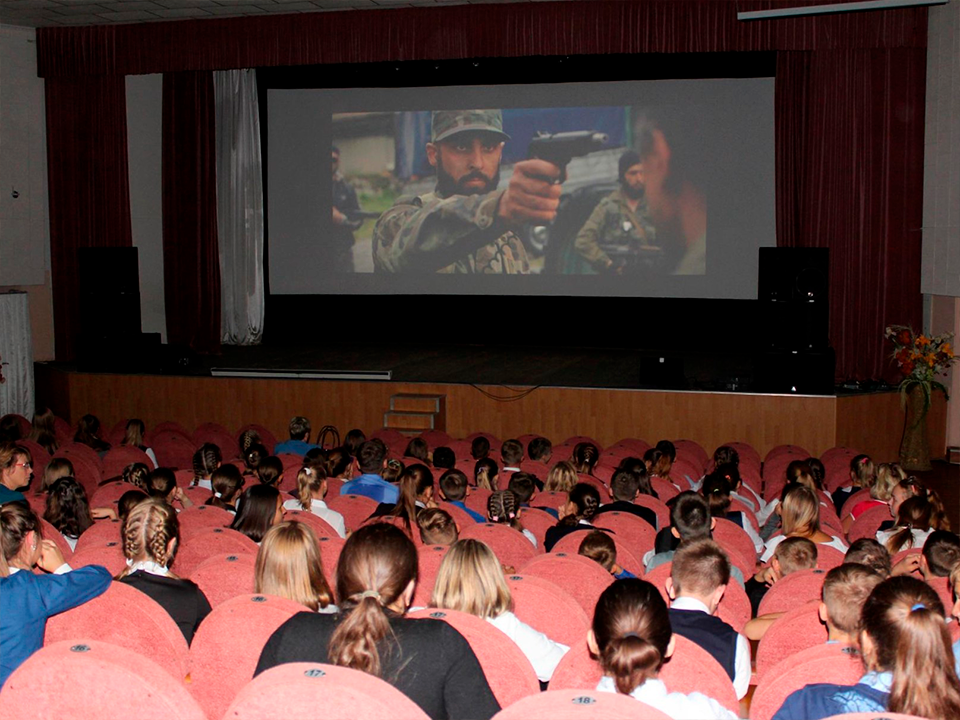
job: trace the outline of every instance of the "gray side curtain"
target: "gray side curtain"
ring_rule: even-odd
[[[222,343],[232,345],[251,345],[261,343],[264,312],[263,250],[263,202],[260,137],[256,75],[254,70],[230,70],[214,73],[216,108],[216,149],[219,245],[222,299]]]
[[[5,381],[0,384],[0,416],[15,412],[32,421],[34,411],[34,384],[33,357],[28,295],[22,292],[0,294],[0,373]]]

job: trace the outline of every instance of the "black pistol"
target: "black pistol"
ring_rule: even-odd
[[[544,160],[560,168],[561,175],[557,182],[563,183],[566,179],[566,167],[572,158],[581,156],[601,150],[606,146],[608,139],[607,134],[591,131],[573,131],[550,134],[539,131],[530,142],[528,152],[529,157]]]

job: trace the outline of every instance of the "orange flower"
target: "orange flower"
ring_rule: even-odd
[[[923,335],[919,335],[916,339],[916,346],[919,348],[924,348],[930,344],[930,340]]]

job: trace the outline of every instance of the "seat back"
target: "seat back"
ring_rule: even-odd
[[[763,461],[765,465],[773,459],[783,455],[789,455],[803,459],[811,457],[808,451],[804,448],[800,446],[787,444],[781,444],[770,449],[765,456]]]
[[[505,524],[491,523],[476,523],[466,528],[461,527],[460,538],[470,538],[482,541],[490,547],[503,565],[516,569],[521,567],[540,552],[523,534]]]
[[[615,533],[607,533],[614,541],[616,548],[618,565],[632,573],[637,577],[643,577],[644,571],[643,563],[629,546]],[[587,532],[571,532],[561,538],[552,548],[553,553],[567,553],[573,555],[578,554],[580,545],[586,536]],[[594,518],[599,530],[605,530],[604,519],[607,512]]]
[[[329,508],[338,512],[343,516],[346,529],[350,531],[356,530],[376,509],[379,503],[368,497],[360,495],[348,494],[349,495],[328,496],[326,502]]]
[[[817,567],[822,570],[828,571],[844,563],[845,553],[831,546],[825,545],[818,545],[818,552]]]
[[[72,461],[74,458],[79,457],[91,464],[96,468],[98,472],[102,473],[103,465],[102,461],[98,453],[89,446],[83,443],[73,441],[69,441],[60,445],[53,457],[66,457]]]
[[[203,445],[209,443],[216,445],[219,449],[224,460],[229,459],[237,455],[238,449],[237,441],[225,427],[216,423],[205,423],[198,426],[192,435],[192,439],[197,448]]]
[[[529,508],[523,508],[520,519],[525,529],[529,530],[538,539],[538,548],[543,548],[544,545],[546,532],[557,523],[557,519],[544,510],[534,507]],[[534,499],[535,503],[539,498]]]
[[[758,608],[758,616],[777,612],[786,612],[814,600],[820,600],[824,580],[826,576],[826,571],[819,568],[795,571],[784,577],[771,586],[762,599]]]
[[[551,581],[532,575],[511,574],[506,577],[514,602],[514,612],[520,620],[548,636],[551,640],[570,646],[581,639],[589,629],[590,619],[576,600],[560,587]]]
[[[55,543],[66,561],[70,562],[74,552],[62,534],[50,523],[39,514],[38,517],[42,531],[43,538],[51,540]]]
[[[238,693],[253,677],[262,650],[273,633],[287,620],[307,608],[291,600],[274,596],[257,594],[241,594],[217,605],[201,624],[196,633],[190,648],[191,668],[190,692],[210,718],[221,718]]]
[[[721,445],[730,447],[737,451],[741,465],[748,464],[754,467],[759,471],[762,465],[761,457],[754,447],[748,443],[738,441],[721,443]]]
[[[133,463],[142,463],[149,469],[153,470],[153,463],[144,451],[137,447],[125,446],[117,446],[110,449],[103,458],[103,478],[108,479],[122,476],[124,468]]]
[[[461,530],[477,522],[473,517],[462,508],[449,502],[442,501],[437,505],[451,516]]]
[[[731,680],[725,670],[706,650],[685,637],[675,634],[675,652],[661,669],[659,676],[670,692],[680,692],[685,694],[700,692],[715,700],[733,712],[739,714],[739,702]]]
[[[197,566],[191,574],[190,579],[198,585],[212,607],[216,607],[237,596],[255,593],[255,575],[256,555],[245,553],[224,553],[208,558]]]
[[[89,500],[89,505],[91,508],[98,507],[109,507],[116,509],[119,498],[125,493],[129,491],[138,489],[135,485],[121,481],[112,481],[98,487],[96,491]]]
[[[436,579],[440,565],[450,546],[440,545],[422,545],[417,548],[418,552],[418,578],[412,605],[414,607],[426,607],[430,606]]]
[[[176,469],[191,469],[193,465],[193,457],[196,446],[190,435],[172,431],[164,431],[153,434],[151,442],[152,448],[160,466]]]
[[[79,538],[75,548],[75,553],[78,553],[88,547],[96,545],[101,545],[111,541],[117,543],[121,540],[120,529],[121,531],[121,524],[119,520],[112,520],[106,519],[97,521],[83,532]]]
[[[824,643],[800,651],[783,660],[766,673],[763,680],[757,687],[752,698],[750,708],[750,720],[770,720],[790,694],[808,684],[825,683],[851,685],[856,683],[863,674],[864,669],[860,653],[854,648],[845,645]]]
[[[284,521],[294,521],[303,523],[309,526],[314,531],[315,535],[321,536],[338,535],[337,530],[320,517],[311,511],[295,510],[285,510],[284,515]]]
[[[74,469],[74,477],[83,488],[89,501],[96,493],[103,478],[98,456],[96,462],[90,460],[87,453],[73,453],[67,450],[66,446],[60,448],[53,457],[62,457],[70,461]],[[94,453],[88,446],[73,442],[72,446],[86,449],[90,453]]]
[[[827,638],[827,632],[819,617],[819,601],[812,601],[788,611],[771,625],[760,641],[756,654],[756,676],[758,683],[763,679],[767,671],[786,658],[804,649],[824,643]]]
[[[839,516],[842,519],[850,515],[854,507],[859,504],[859,503],[870,499],[870,488],[863,488],[852,493],[846,500],[842,506]]]
[[[431,429],[421,433],[419,437],[426,442],[431,451],[438,447],[448,446],[453,440],[452,436],[444,431],[435,429]]]
[[[657,494],[658,498],[661,502],[666,503],[682,491],[671,482],[658,476],[650,477],[651,487]],[[659,527],[660,517],[658,513],[658,529]]]
[[[595,610],[597,601],[602,593],[613,581],[613,577],[597,563],[587,558],[574,553],[560,552],[552,552],[536,556],[519,569],[521,574],[528,577],[533,576],[542,578],[558,586],[575,599],[588,618],[592,618]]]
[[[96,718],[104,720],[125,720],[129,718],[163,718],[167,720],[208,720],[206,715],[184,686],[181,679],[172,677],[145,653],[139,653],[118,645],[96,639],[82,637],[49,644],[32,655],[9,677],[0,694],[0,716],[7,718]]]
[[[348,668],[316,663],[290,663],[274,667],[262,673],[242,687],[223,716],[236,720],[282,720],[321,717],[325,720],[385,720],[390,717],[399,720],[428,720],[426,713],[409,698],[386,681],[366,673]]]
[[[654,498],[650,495],[641,494],[634,500],[634,504],[652,509],[656,513],[658,522],[658,528],[662,529],[670,526],[670,510],[663,499]]]
[[[176,623],[162,606],[144,593],[122,582],[114,581],[103,594],[77,607],[49,618],[46,627],[44,645],[50,645],[61,641],[94,640],[116,644],[150,658],[180,683],[189,671],[188,647],[185,638]]]
[[[127,567],[120,540],[117,539],[95,543],[87,543],[81,550],[78,543],[78,549],[70,560],[71,568],[78,568],[93,565],[99,565],[105,567],[113,576],[117,576]]]
[[[853,523],[850,527],[848,534],[849,542],[853,542],[862,538],[875,537],[880,525],[891,517],[889,507],[885,505],[872,507],[863,512]]]
[[[640,717],[646,720],[670,720],[670,716],[631,697],[617,693],[599,692],[594,689],[586,690],[566,690],[551,690],[538,695],[525,698],[502,710],[494,716],[494,720],[556,720],[560,717],[564,720],[635,720]]]
[[[482,488],[471,488],[464,502],[466,506],[485,517],[487,517],[487,503],[492,491]],[[467,476],[472,478],[472,475]]]
[[[646,552],[653,550],[656,537],[656,531],[648,522],[636,515],[626,512],[614,511],[602,512],[594,518],[595,524],[613,531],[616,535],[630,550],[637,557],[642,557]]]
[[[673,441],[678,459],[684,459],[695,464],[702,476],[705,472],[708,464],[710,460],[710,456],[702,445],[693,440],[687,439],[678,439]]]
[[[570,645],[570,649],[559,662],[550,681],[550,688],[554,690],[575,689],[595,689],[604,674],[597,660],[591,656],[585,635]]]
[[[757,553],[753,542],[744,529],[733,522],[724,518],[717,518],[716,524],[712,532],[713,539],[726,551],[731,562],[741,570],[745,580],[755,573],[757,561]]]
[[[225,509],[211,505],[196,505],[182,511],[178,515],[178,520],[180,524],[181,543],[185,543],[189,538],[198,533],[216,528],[226,528],[232,523],[235,516]]]
[[[426,609],[412,612],[407,615],[412,618],[431,618],[445,621],[461,633],[468,642],[476,655],[494,695],[502,708],[528,695],[538,694],[540,690],[539,682],[530,662],[520,649],[508,636],[486,621],[472,615],[451,610]]]
[[[184,577],[189,577],[197,567],[210,557],[223,554],[251,554],[255,556],[259,550],[256,543],[245,535],[235,530],[216,527],[197,532],[182,542],[182,546],[178,551],[171,570]]]

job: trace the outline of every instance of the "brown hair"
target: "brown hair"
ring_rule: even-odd
[[[437,508],[428,508],[420,511],[417,517],[421,540],[426,545],[451,545],[458,540],[458,529],[452,516],[444,510]]]
[[[594,529],[586,534],[579,547],[578,554],[588,558],[598,563],[608,572],[612,572],[617,560],[616,543],[604,532]]]
[[[381,476],[384,481],[394,483],[398,482],[405,468],[404,463],[396,459],[388,459],[382,471]]]
[[[859,563],[872,569],[884,578],[889,577],[892,571],[890,554],[883,545],[874,538],[862,538],[853,542],[844,557],[844,563]]]
[[[782,575],[784,576],[796,571],[817,568],[818,550],[817,545],[807,538],[797,537],[787,538],[777,545],[774,554],[780,564]]]
[[[948,577],[954,567],[960,564],[960,539],[956,534],[942,530],[936,530],[927,537],[922,550],[928,568],[932,575],[938,577]]]
[[[214,495],[207,499],[205,504],[220,507],[224,509],[233,508],[233,502],[244,486],[245,481],[239,469],[234,464],[225,464],[214,470],[211,476],[211,484]]]
[[[517,439],[509,439],[504,441],[500,449],[501,461],[505,467],[517,466],[522,461],[524,454],[523,446]]]
[[[298,490],[297,495],[301,508],[305,511],[310,511],[312,506],[312,502],[315,495],[321,493],[326,482],[326,477],[325,472],[321,466],[312,466],[306,465],[300,468],[297,477],[297,486]]]
[[[666,604],[657,588],[648,582],[640,579],[626,579],[613,582],[601,595],[596,606],[592,624],[592,629],[599,651],[599,660],[604,673],[614,679],[618,693],[629,694],[648,679],[656,677],[666,657],[672,633]]]
[[[262,457],[256,468],[256,473],[260,482],[266,485],[277,486],[284,473],[284,467],[282,461],[275,456]]]
[[[86,414],[80,418],[74,438],[74,442],[78,442],[87,445],[99,453],[109,449],[110,445],[104,441],[99,437],[100,423],[99,419],[95,416],[91,414]]]
[[[50,487],[59,479],[63,477],[75,477],[75,472],[72,464],[67,458],[59,457],[51,459],[45,468],[41,481],[37,486],[35,494],[40,495],[49,491]]]
[[[400,477],[399,494],[398,501],[389,516],[398,517],[402,519],[408,535],[412,534],[412,528],[416,520],[419,509],[416,503],[426,490],[433,487],[433,476],[430,470],[425,465],[418,463],[406,468]]]
[[[781,505],[782,532],[784,536],[790,536],[813,537],[820,529],[820,507],[819,500],[814,490],[800,484],[795,484],[785,493]]]
[[[32,462],[32,456],[28,449],[24,447],[11,442],[0,443],[0,472],[13,467],[19,457],[25,458],[27,462]]]
[[[85,489],[72,477],[67,476],[59,479],[50,487],[46,499],[46,506],[43,518],[49,522],[66,537],[77,538],[93,524]]]
[[[130,510],[142,501],[148,498],[145,492],[139,489],[133,489],[122,494],[117,503],[117,512],[119,520],[124,521],[129,514]]]
[[[600,507],[600,495],[596,487],[587,483],[577,483],[568,495],[568,503],[572,503],[575,507],[575,512],[568,515],[561,520],[559,524],[576,525],[581,519],[591,521]]]
[[[130,419],[126,424],[124,437],[120,445],[123,446],[129,446],[139,448],[144,445],[144,440],[145,426],[142,420],[138,419]]]
[[[28,439],[38,444],[51,454],[56,452],[59,446],[56,436],[55,429],[55,416],[51,409],[45,408],[34,414],[32,426]]]
[[[147,478],[150,473],[148,466],[142,463],[131,463],[124,468],[121,474],[122,480],[142,490],[146,491],[147,487]]]
[[[149,498],[139,502],[132,508],[121,526],[122,549],[126,559],[134,561],[145,559],[151,560],[164,567],[168,567],[173,564],[179,540],[179,523],[175,509],[159,498]],[[122,578],[131,573],[130,568],[126,568],[116,579]],[[176,540],[172,552],[168,553],[168,548],[171,538]]]
[[[519,518],[520,508],[516,494],[510,490],[502,490],[492,493],[487,499],[487,520],[493,523],[506,524],[520,532],[524,529]]]
[[[913,547],[914,540],[913,529],[925,531],[939,528],[939,518],[936,506],[925,497],[918,495],[907,499],[900,505],[896,523],[898,530],[886,541],[886,546],[889,552],[893,554],[904,548]]]
[[[883,581],[883,577],[868,566],[854,563],[845,563],[830,570],[825,577],[821,593],[821,597],[831,624],[844,633],[855,634],[859,626],[861,612],[866,599],[877,585]]]
[[[412,458],[419,460],[423,463],[429,462],[429,447],[426,441],[422,438],[418,437],[413,437],[408,443],[404,452],[404,457]]]
[[[254,591],[287,598],[306,606],[315,611],[328,606],[332,601],[332,593],[323,573],[318,541],[312,529],[304,523],[292,521],[283,521],[270,528],[264,536],[256,558]]]
[[[854,486],[861,488],[870,488],[874,484],[876,475],[876,469],[873,461],[868,455],[862,454],[854,457],[850,463],[850,476]]]
[[[864,604],[861,619],[861,633],[870,636],[874,647],[863,655],[870,670],[892,671],[893,680],[887,705],[888,711],[941,720],[960,717],[960,683],[955,672],[951,638],[945,622],[944,608],[936,592],[920,580],[907,576],[889,578],[876,586]]]
[[[195,452],[192,459],[193,470],[195,479],[194,484],[201,479],[210,477],[215,470],[222,464],[222,454],[219,447],[215,444],[211,443],[205,443],[199,448]]]
[[[387,607],[402,601],[402,596],[411,582],[416,582],[418,571],[418,555],[413,542],[398,528],[388,523],[376,523],[359,528],[349,537],[341,553],[337,567],[336,588],[343,617],[329,642],[328,657],[332,664],[348,667],[379,676],[381,671],[379,643],[391,635]]]
[[[678,596],[684,592],[704,596],[708,595],[721,586],[728,585],[730,578],[730,563],[725,553],[715,541],[707,539],[681,544],[674,555],[671,570],[671,575],[675,591]]]
[[[548,473],[546,481],[544,485],[544,492],[556,492],[569,493],[578,482],[578,477],[576,467],[569,461],[561,461],[556,464]]]
[[[0,577],[9,577],[9,565],[21,551],[26,535],[32,531],[36,533],[38,543],[42,538],[42,527],[38,517],[26,504],[15,502],[8,502],[0,506],[0,546],[2,550],[0,554]]]
[[[572,452],[571,461],[579,474],[583,474],[592,475],[594,469],[599,459],[599,449],[592,443],[583,442],[576,444]]]

